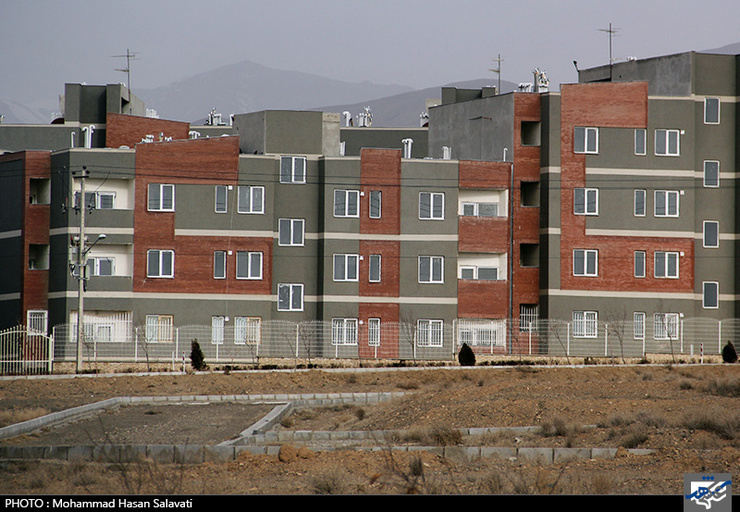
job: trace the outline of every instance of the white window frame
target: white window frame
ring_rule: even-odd
[[[704,281],[702,284],[702,307],[705,309],[719,309],[719,282],[715,281]]]
[[[152,183],[148,183],[147,208],[148,211],[159,212],[175,212],[175,184]],[[170,191],[171,197],[171,205],[167,205],[165,201],[165,191]],[[152,195],[155,190],[156,192],[156,196]]]
[[[212,316],[211,343],[215,345],[221,345],[224,343],[225,333],[225,316]]]
[[[499,268],[494,266],[485,266],[465,265],[459,266],[459,279],[468,280],[491,281],[496,281],[500,280],[499,273]],[[480,278],[481,270],[486,271],[495,271],[495,278]]]
[[[280,161],[280,168],[279,172],[280,176],[280,183],[287,184],[306,184],[307,164],[307,158],[303,156],[281,156]]]
[[[680,322],[680,317],[679,313],[655,313],[653,326],[654,330],[654,340],[678,340]]]
[[[573,147],[574,153],[581,154],[598,154],[599,150],[599,130],[595,127],[575,127],[574,132]],[[582,132],[583,147],[580,145],[579,140],[579,132]]]
[[[417,322],[417,334],[416,338],[417,346],[422,347],[443,347],[444,331],[444,321],[436,319],[419,319]]]
[[[646,251],[642,250],[634,251],[634,278],[646,278]]]
[[[707,124],[717,125],[720,124],[721,106],[721,102],[720,98],[716,97],[708,97],[704,99],[704,123]],[[710,104],[715,103],[716,101],[716,120],[710,119],[708,114],[710,113]]]
[[[539,306],[535,304],[520,304],[519,321],[519,332],[534,332],[538,329],[539,315]]]
[[[369,208],[368,212],[369,218],[374,219],[378,219],[382,218],[382,191],[378,190],[371,190],[369,193]]]
[[[419,220],[444,220],[445,216],[445,194],[441,192],[419,192]],[[428,203],[428,212],[425,208],[425,203]],[[441,201],[441,205],[435,204]]]
[[[573,249],[573,275],[580,277],[594,277],[598,276],[598,250],[592,249]],[[580,269],[577,263],[578,259],[583,260],[583,265]]]
[[[237,251],[236,258],[236,279],[241,280],[261,280],[263,276],[263,253],[258,251]],[[245,262],[242,262],[246,254],[246,269],[243,266]],[[253,260],[256,257],[258,261]],[[246,270],[246,273],[242,272]]]
[[[92,275],[99,277],[111,277],[116,275],[115,258],[108,256],[95,256],[89,260],[92,266]],[[110,274],[105,274],[101,273],[101,261],[110,261]]]
[[[237,191],[237,212],[241,214],[264,214],[264,208],[265,186],[257,186],[239,185]],[[255,205],[255,199],[259,197],[259,204],[257,208]],[[244,196],[248,197],[248,203]]]
[[[334,189],[334,217],[341,218],[358,218],[360,209],[360,191],[351,189]],[[350,198],[354,198],[354,205],[351,205]]]
[[[174,278],[175,260],[175,254],[174,250],[156,249],[151,249],[147,251],[147,278]],[[165,255],[171,255],[170,261],[169,272],[165,272],[164,269]],[[153,269],[151,264],[154,253],[157,253],[157,268]]]
[[[705,220],[703,223],[703,236],[702,234],[703,246],[705,248],[719,248],[720,240],[719,221]],[[714,237],[714,240],[707,240],[711,237]],[[708,227],[712,227],[714,229],[708,229]]]
[[[418,258],[418,282],[424,284],[444,284],[444,257],[440,256],[420,255]],[[428,267],[428,271],[422,274],[423,268],[422,261],[429,261],[426,265]],[[438,266],[439,270],[439,278],[435,280],[435,266]]]
[[[655,156],[680,156],[680,130],[676,129],[655,129]],[[675,137],[675,149],[671,149],[671,136]]]
[[[647,195],[646,190],[642,189],[635,189],[634,192],[634,209],[633,207],[634,216],[639,217],[646,217]],[[640,196],[642,200],[642,204],[640,206]]]
[[[703,186],[706,188],[718,188],[720,185],[720,162],[716,160],[705,160],[703,163]],[[715,169],[710,168],[715,166],[716,165]]]
[[[214,210],[215,213],[228,213],[228,194],[229,188],[225,185],[215,185]],[[220,197],[221,194],[224,197]]]
[[[573,202],[574,214],[577,215],[597,216],[599,212],[599,188],[591,188],[579,187],[574,189],[574,198]]]
[[[573,311],[572,318],[573,327],[572,332],[574,338],[596,338],[598,334],[598,311]]]
[[[304,301],[304,285],[299,283],[279,283],[277,287],[278,292],[277,297],[277,307],[278,311],[295,312],[303,311]],[[281,307],[281,295],[287,292],[287,304],[283,301]]]
[[[238,345],[258,345],[261,341],[261,325],[262,319],[259,317],[252,317],[238,316],[234,318],[234,343]]]
[[[172,315],[146,315],[145,320],[145,329],[146,341],[149,343],[170,343],[174,341],[174,319]]]
[[[680,257],[680,253],[676,251],[655,251],[654,256],[654,277],[660,279],[679,279]],[[671,272],[671,263],[674,262],[675,272]]]
[[[355,282],[359,281],[359,262],[360,258],[358,254],[333,254],[333,280],[336,282]]]
[[[27,310],[26,323],[28,332],[34,334],[47,334],[48,330],[48,310]]]
[[[381,318],[368,318],[368,345],[370,346],[377,347],[381,345]]]
[[[331,341],[332,345],[353,346],[358,345],[358,325],[359,323],[357,318],[332,318],[332,337]]]
[[[225,279],[227,276],[227,251],[214,251],[214,260],[213,275],[214,279]],[[223,263],[222,271],[222,275],[218,273],[219,269],[219,262]]]
[[[381,282],[382,278],[382,256],[379,254],[370,254],[368,258],[368,281],[374,283]]]
[[[634,154],[638,156],[645,156],[647,153],[647,129],[635,129],[634,134]]]
[[[633,335],[634,339],[639,340],[644,340],[645,336],[645,332],[646,312],[634,312],[633,317]]]
[[[467,201],[462,203],[461,204],[461,215],[469,217],[483,217],[487,218],[500,216],[499,212],[500,204],[497,202],[471,202]],[[490,208],[492,214],[489,214],[486,210]]]
[[[305,219],[300,219],[280,218],[278,222],[278,246],[304,246],[305,240]],[[289,239],[284,242],[284,235]]]
[[[655,217],[664,217],[677,218],[680,214],[680,192],[675,190],[656,190],[654,193],[654,213]],[[672,210],[671,199],[675,197],[675,210]],[[659,211],[660,207],[664,209],[664,212]]]

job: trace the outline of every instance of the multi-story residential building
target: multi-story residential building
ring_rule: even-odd
[[[148,342],[170,342],[172,325],[206,324],[217,342],[228,331],[239,341],[255,335],[266,321],[323,322],[332,327],[325,353],[350,346],[360,354],[394,358],[407,357],[411,345],[450,355],[461,342],[496,353],[532,350],[532,334],[546,321],[566,320],[573,339],[599,338],[601,323],[630,326],[616,336],[660,342],[677,338],[682,319],[737,317],[735,248],[738,57],[694,52],[579,71],[578,84],[562,84],[558,92],[535,87],[508,94],[443,88],[441,103],[429,109],[429,127],[394,130],[342,126],[339,113],[271,111],[235,115],[228,125],[198,126],[146,117],[144,106],[124,88],[67,86],[65,119],[47,127],[0,126],[0,146],[13,151],[0,156],[6,214],[0,227],[4,267],[20,269],[0,278],[0,315],[5,326],[21,323],[75,324],[78,299],[75,236],[79,231],[80,172],[86,170],[87,233],[90,241],[85,319],[97,339],[115,338],[115,319],[146,326]],[[413,325],[407,344],[400,328],[390,336],[384,330],[387,325]],[[548,339],[540,329],[535,350],[548,351]],[[80,99],[94,96],[95,109]]]

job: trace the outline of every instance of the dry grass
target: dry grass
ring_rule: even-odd
[[[26,408],[20,409],[0,410],[0,427],[3,427],[37,418],[51,413],[49,410],[44,408]]]

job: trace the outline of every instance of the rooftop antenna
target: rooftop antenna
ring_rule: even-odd
[[[113,58],[121,58],[126,57],[126,67],[119,69],[115,69],[116,71],[125,72],[127,76],[127,80],[126,85],[129,90],[131,90],[130,83],[130,62],[133,60],[138,60],[138,53],[130,52],[128,48],[125,55],[114,55]]]
[[[498,76],[497,94],[501,94],[501,64],[503,61],[500,54],[498,54],[497,59],[493,59],[493,61],[497,63],[497,68],[495,69],[489,69],[489,71],[496,73]]]
[[[612,24],[610,22],[608,29],[599,29],[599,31],[606,32],[608,36],[609,46],[609,56],[610,76],[610,80],[612,77],[612,68],[614,61],[612,49],[612,42],[614,35],[618,29],[612,28]]]

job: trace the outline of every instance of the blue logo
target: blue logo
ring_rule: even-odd
[[[728,512],[732,512],[731,474],[686,474],[684,477],[684,493],[685,501],[684,510],[688,512],[699,511]]]

